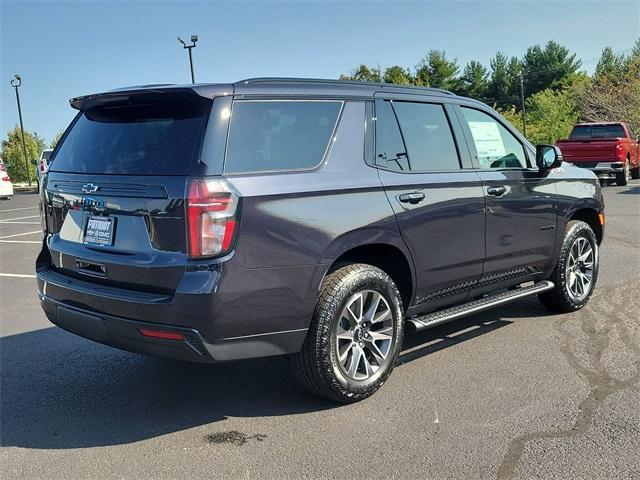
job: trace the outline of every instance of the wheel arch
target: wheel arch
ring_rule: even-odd
[[[591,227],[595,234],[599,246],[603,239],[603,227],[600,222],[600,217],[599,213],[595,208],[586,208],[581,208],[573,211],[568,221],[574,220],[578,220],[582,221],[586,223]]]
[[[320,286],[327,275],[341,266],[350,263],[366,263],[377,267],[384,271],[393,279],[401,294],[404,310],[409,307],[415,294],[415,274],[413,260],[404,242],[397,233],[386,230],[361,230],[344,235],[336,240],[324,254],[322,263],[327,265]]]

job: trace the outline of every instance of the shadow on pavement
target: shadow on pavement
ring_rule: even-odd
[[[640,186],[634,186],[618,192],[616,193],[619,194],[629,194],[636,195],[640,194]]]
[[[214,365],[183,363],[141,356],[99,345],[51,326],[45,329],[0,338],[1,383],[0,388],[0,442],[2,446],[47,449],[77,448],[125,444],[224,420],[226,416],[241,417],[275,416],[304,413],[334,408],[338,405],[315,397],[303,390],[291,375],[288,359],[280,357]],[[501,313],[511,317],[529,317],[538,313],[525,305],[495,311],[405,337],[405,351],[401,354],[400,365],[447,347],[494,331],[512,322],[500,320]]]

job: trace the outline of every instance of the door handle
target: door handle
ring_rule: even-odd
[[[425,194],[422,192],[411,192],[413,193],[408,193],[402,194],[398,197],[400,201],[400,202],[414,204],[420,203],[425,198]]]
[[[490,195],[494,196],[499,197],[506,193],[506,187],[502,186],[497,186],[499,187],[491,187],[487,189],[487,193]]]

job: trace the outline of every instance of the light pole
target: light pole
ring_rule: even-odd
[[[177,39],[181,45],[182,44],[183,48],[188,50],[191,75],[192,83],[195,83],[193,63],[192,54],[192,49],[195,48],[198,37],[197,35],[191,35],[191,45],[187,45],[178,35]]]
[[[19,93],[19,88],[21,85],[21,77],[17,74],[14,75],[15,78],[10,82],[12,87],[14,87],[16,95],[18,113],[19,117],[23,153],[27,175],[28,185],[31,186],[30,169],[27,154],[24,132]]]
[[[520,86],[521,106],[522,122],[523,132],[523,136],[527,137],[526,136],[526,112],[525,107],[524,84],[524,76],[522,73],[519,75],[520,79]]]

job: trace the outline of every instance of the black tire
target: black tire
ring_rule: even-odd
[[[616,174],[616,184],[619,186],[627,186],[630,175],[629,170],[629,161],[625,162],[624,167],[622,172]]]
[[[631,178],[634,179],[640,179],[640,166],[631,170]]]
[[[334,271],[325,278],[311,324],[302,351],[292,357],[293,369],[298,380],[306,389],[315,394],[342,403],[353,403],[364,399],[375,393],[386,381],[395,365],[402,346],[404,331],[404,322],[401,295],[393,281],[385,272],[376,267],[365,264],[350,264]],[[392,323],[393,339],[390,343],[385,361],[371,376],[363,380],[353,379],[346,375],[338,361],[338,351],[336,333],[347,303],[355,295],[362,291],[377,292],[384,298],[392,315],[388,321]]]
[[[543,305],[552,311],[563,312],[572,312],[580,309],[587,304],[593,292],[597,281],[599,261],[598,246],[596,237],[590,226],[586,222],[574,220],[568,223],[565,231],[565,235],[561,247],[558,262],[550,278],[554,283],[554,289],[550,290],[539,295],[539,299]],[[569,260],[571,249],[579,238],[585,238],[590,245],[593,251],[593,264],[592,277],[588,292],[584,298],[577,299],[570,293],[568,284],[567,271],[567,263]]]

